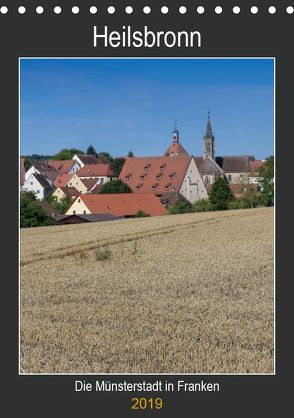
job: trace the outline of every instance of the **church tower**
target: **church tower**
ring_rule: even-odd
[[[189,156],[188,152],[187,152],[181,144],[180,141],[180,137],[179,132],[175,123],[175,128],[173,131],[172,142],[168,148],[165,154],[165,156],[173,157],[174,156]]]
[[[215,157],[215,139],[213,134],[212,131],[210,116],[210,112],[208,112],[208,119],[207,123],[206,134],[204,135],[203,144],[203,159],[204,159],[210,156],[214,161]]]

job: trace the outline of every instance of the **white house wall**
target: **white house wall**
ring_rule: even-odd
[[[195,162],[193,158],[192,158],[185,175],[184,179],[180,188],[180,192],[186,199],[192,203],[194,203],[199,200],[204,198],[205,200],[207,197],[207,191],[204,184]]]

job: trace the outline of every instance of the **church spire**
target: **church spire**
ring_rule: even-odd
[[[210,112],[208,112],[208,117],[206,129],[206,134],[204,135],[203,144],[203,158],[212,157],[210,158],[215,159],[215,139],[212,130],[210,115]]]
[[[188,152],[184,149],[180,142],[179,132],[177,128],[177,121],[175,121],[175,127],[173,131],[172,142],[168,148],[165,154],[165,156],[173,157],[174,156],[189,156]]]

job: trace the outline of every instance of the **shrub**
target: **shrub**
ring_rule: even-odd
[[[179,214],[190,213],[192,209],[192,204],[186,199],[182,196],[180,196],[177,201],[173,206],[168,207],[167,211],[168,211],[169,214]]]
[[[136,218],[140,218],[149,217],[150,215],[141,210],[140,210],[136,212],[134,216]]]
[[[111,250],[107,247],[103,247],[105,248],[98,247],[96,250],[95,255],[96,261],[102,261],[107,259],[111,257]]]
[[[210,199],[200,199],[200,200],[194,203],[192,207],[192,211],[195,212],[204,212],[211,211],[213,210],[213,206],[209,200]]]
[[[55,221],[52,217],[48,216],[44,210],[40,206],[36,205],[35,196],[32,192],[21,192],[20,197],[20,227],[30,227],[45,226],[54,225]]]

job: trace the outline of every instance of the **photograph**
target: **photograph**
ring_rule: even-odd
[[[20,57],[19,62],[19,315],[19,375],[40,374],[110,374],[182,375],[187,374],[275,375],[275,59],[270,57],[211,58],[46,58]]]

